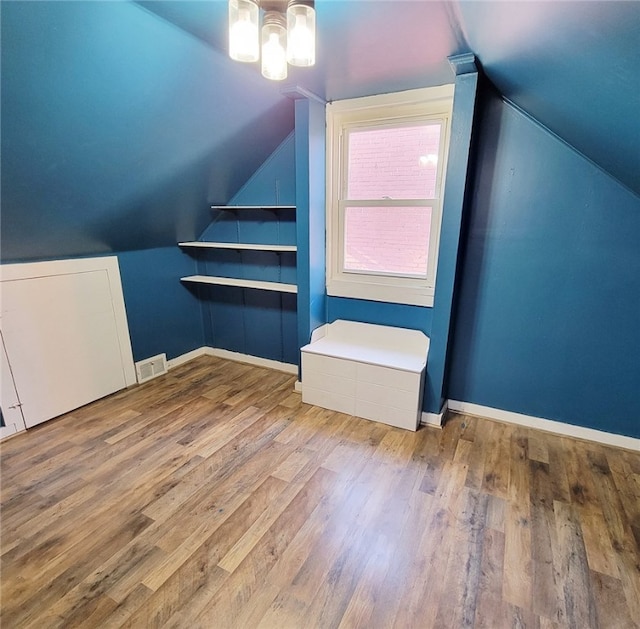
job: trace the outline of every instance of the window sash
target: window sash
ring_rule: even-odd
[[[438,116],[421,115],[403,119],[399,121],[394,118],[382,121],[370,121],[366,123],[343,123],[341,131],[341,149],[340,162],[341,182],[340,199],[349,199],[349,179],[351,163],[350,158],[350,148],[352,144],[349,137],[355,133],[360,133],[371,131],[399,130],[408,128],[437,126],[439,132],[434,197],[440,197],[442,166],[442,162],[444,155],[444,133],[446,129],[446,120]],[[389,197],[395,201],[401,197]],[[415,200],[422,197],[410,197]],[[358,197],[361,201],[364,197]]]
[[[337,266],[339,273],[351,276],[357,276],[359,282],[368,275],[379,278],[389,277],[396,281],[406,279],[414,283],[418,281],[420,285],[433,286],[435,279],[435,266],[439,242],[439,232],[441,216],[437,211],[436,200],[412,200],[400,203],[391,203],[387,200],[372,202],[369,206],[366,202],[360,201],[355,202],[347,201],[340,201],[338,211],[339,230],[337,236]],[[385,271],[378,272],[370,270],[353,270],[345,268],[345,239],[346,235],[345,218],[346,209],[350,207],[423,207],[426,211],[431,210],[429,239],[427,255],[427,266],[425,274],[396,273]]]
[[[398,118],[390,117],[374,120],[351,122],[343,121],[340,133],[340,156],[339,167],[341,185],[338,201],[338,272],[362,278],[367,275],[382,277],[416,279],[432,286],[435,281],[435,266],[440,224],[442,179],[446,144],[447,119],[441,115],[420,114]],[[431,198],[351,199],[347,197],[349,177],[349,148],[348,135],[353,132],[382,129],[397,129],[422,125],[426,126],[438,124],[440,131],[435,188],[435,196]],[[427,272],[419,275],[369,271],[364,270],[356,271],[345,268],[344,252],[345,248],[345,208],[350,207],[422,207],[431,206],[430,236],[427,257]]]

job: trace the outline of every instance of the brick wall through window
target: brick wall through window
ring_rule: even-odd
[[[436,183],[441,125],[437,123],[350,131],[348,143],[348,166],[347,205],[345,209],[344,271],[364,271],[426,277],[432,208],[426,204],[420,207],[402,207],[400,200],[431,199],[436,196]],[[348,200],[371,200],[376,199],[399,199],[399,206],[387,207],[349,207]]]

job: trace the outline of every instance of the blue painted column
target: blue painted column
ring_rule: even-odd
[[[446,178],[432,324],[425,390],[426,412],[441,413],[446,396],[446,375],[456,283],[456,276],[467,180],[471,139],[478,81],[478,74],[474,55],[469,53],[448,58],[455,75],[455,88],[447,174]]]
[[[297,306],[298,324],[298,346],[301,347],[309,342],[312,330],[326,322],[325,263],[325,164],[326,157],[325,102],[305,90],[297,89],[286,93],[295,99],[295,150],[297,257],[298,302]]]

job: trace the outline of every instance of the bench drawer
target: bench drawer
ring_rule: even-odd
[[[399,389],[406,391],[414,391],[419,386],[421,378],[421,373],[411,372],[375,365],[361,363],[357,365],[357,379],[361,381]]]
[[[336,394],[354,397],[356,394],[356,380],[326,373],[322,373],[312,370],[308,366],[304,373],[304,385],[312,388],[336,393]]]
[[[319,373],[323,373],[338,377],[350,378],[355,380],[356,376],[356,363],[352,361],[303,351],[301,355],[302,357],[302,366],[303,372],[307,370]]]
[[[356,396],[358,400],[365,400],[378,405],[392,407],[398,409],[411,410],[415,410],[417,406],[419,393],[417,386],[411,391],[359,381],[358,380],[356,388]]]
[[[357,400],[356,407],[355,416],[409,430],[416,431],[419,421],[419,413],[417,409],[411,410],[404,410],[382,405],[378,405],[364,400]]]
[[[337,393],[311,387],[306,385],[303,387],[302,398],[303,402],[309,404],[351,415],[356,415],[356,400],[355,396],[349,396],[341,395]]]

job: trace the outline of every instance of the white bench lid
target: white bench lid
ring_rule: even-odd
[[[414,372],[421,372],[426,364],[430,340],[423,332],[416,330],[356,322],[338,320],[332,323],[324,325],[314,331],[310,343],[301,348],[303,352],[350,360]]]

